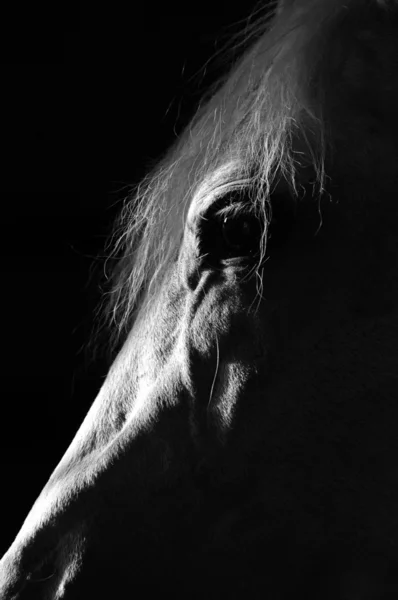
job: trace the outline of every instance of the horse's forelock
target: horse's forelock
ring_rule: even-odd
[[[301,137],[307,147],[307,160],[311,161],[317,175],[318,186],[322,189],[324,175],[323,168],[324,151],[321,100],[310,96],[311,83],[319,66],[327,35],[335,23],[348,11],[375,3],[386,8],[392,3],[385,0],[284,0],[259,18],[246,30],[246,45],[252,41],[252,45],[224,79],[208,102],[199,110],[191,123],[163,161],[127,198],[115,230],[114,254],[122,255],[111,277],[112,285],[105,311],[114,343],[129,329],[134,312],[155,297],[163,277],[175,256],[181,241],[186,213],[199,187],[208,180],[217,187],[216,174],[227,163],[235,163],[234,177],[245,180],[257,193],[251,195],[264,211],[275,176],[284,176],[293,187],[302,156],[292,150],[292,138]]]

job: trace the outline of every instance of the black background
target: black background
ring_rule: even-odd
[[[70,4],[65,11],[34,3],[29,10],[19,6],[3,14],[1,50],[1,165],[2,259],[1,362],[3,369],[0,404],[1,515],[0,554],[8,547],[39,492],[69,444],[101,385],[108,366],[106,357],[94,356],[88,344],[93,327],[94,311],[101,297],[100,285],[105,241],[124,195],[125,184],[137,182],[169,146],[188,121],[201,94],[221,71],[217,61],[199,74],[204,65],[239,27],[236,23],[254,9],[254,1],[235,7],[228,2],[218,0],[202,3],[148,3],[137,8],[132,4],[85,11]]]

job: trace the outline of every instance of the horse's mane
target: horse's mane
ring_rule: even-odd
[[[154,298],[170,263],[175,259],[181,241],[186,213],[199,187],[208,184],[213,188],[229,179],[234,183],[241,181],[254,192],[250,195],[267,217],[267,203],[276,177],[284,177],[296,190],[296,171],[300,166],[303,155],[292,150],[292,139],[298,136],[305,141],[306,153],[314,166],[318,188],[322,189],[324,178],[324,141],[321,98],[310,91],[332,25],[351,8],[369,4],[372,0],[286,0],[277,6],[273,5],[251,25],[241,38],[236,38],[234,48],[243,45],[249,48],[212,91],[212,95],[198,111],[191,123],[157,167],[129,195],[116,226],[113,238],[114,252],[121,256],[111,276],[112,287],[108,297],[106,317],[116,338],[129,328],[134,314]]]

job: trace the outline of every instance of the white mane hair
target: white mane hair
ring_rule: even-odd
[[[374,4],[375,0],[286,0],[273,5],[246,31],[242,39],[235,40],[235,46],[250,43],[249,49],[217,86],[209,100],[200,108],[189,126],[157,167],[132,192],[126,201],[113,235],[114,252],[121,257],[111,277],[112,284],[105,315],[116,337],[129,328],[134,314],[155,299],[169,265],[175,258],[181,241],[186,213],[199,187],[209,182],[216,187],[218,175],[226,183],[222,171],[226,164],[234,164],[233,183],[242,181],[250,191],[249,196],[266,218],[269,213],[267,206],[276,177],[284,177],[296,191],[296,175],[304,154],[293,150],[292,140],[299,138],[304,141],[306,159],[311,161],[315,170],[318,189],[322,190],[324,179],[324,158],[325,150],[321,101],[310,94],[310,85],[316,75],[331,27],[350,10]]]

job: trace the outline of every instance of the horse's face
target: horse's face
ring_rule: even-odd
[[[247,194],[234,188],[239,160],[222,167],[193,196],[185,222],[181,245],[154,298],[142,309],[104,385],[76,437],[38,499],[2,564],[3,598],[106,598],[135,593],[142,583],[148,592],[165,591],[177,595],[251,597],[287,598],[302,588],[309,598],[391,598],[396,596],[398,557],[397,391],[398,261],[398,128],[395,109],[398,104],[397,27],[392,16],[388,23],[384,20],[345,26],[351,34],[330,42],[323,67],[324,112],[329,134],[327,194],[319,202],[309,193],[312,175],[305,168],[297,173],[298,185],[308,192],[297,202],[282,176],[272,198],[274,221],[268,226],[252,207]],[[263,227],[268,227],[267,255],[259,267],[258,254]]]

